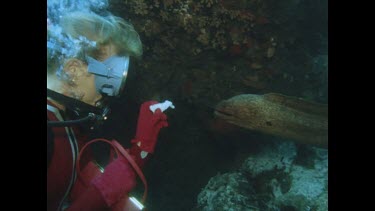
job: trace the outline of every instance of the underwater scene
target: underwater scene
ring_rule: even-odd
[[[140,165],[137,158],[133,158],[141,168],[147,183],[147,198],[143,202],[143,210],[156,211],[328,211],[328,0],[47,0],[47,88],[84,104],[74,103],[74,113],[99,108],[106,108],[103,123],[89,128],[89,139],[104,138],[118,141],[125,149],[133,149],[136,143],[141,152]],[[143,115],[142,105],[149,101],[164,103],[165,107],[158,114],[163,121],[161,126],[145,126],[140,122],[154,121],[152,114]],[[110,147],[103,144],[95,144],[91,149],[98,165],[110,166]],[[133,196],[140,201],[145,191],[142,178],[133,173],[136,182],[129,189],[129,196]],[[69,199],[68,191],[56,207],[64,211],[71,208],[62,208],[76,199]],[[77,64],[86,65],[88,72],[75,75],[79,69],[64,70]],[[142,140],[141,127],[153,141],[148,149]],[[101,95],[90,96],[91,87]],[[88,85],[80,88],[65,89],[69,84],[76,88],[82,84]],[[107,101],[99,101],[105,97],[114,98]],[[143,166],[143,157],[148,156],[147,161]],[[68,190],[76,192],[72,184]],[[111,68],[120,72],[109,72]],[[78,154],[82,146],[78,143]]]

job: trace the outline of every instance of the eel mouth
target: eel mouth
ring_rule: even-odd
[[[230,111],[227,110],[225,105],[220,104],[215,108],[214,113],[214,115],[217,117],[228,120],[229,119],[230,119],[234,118],[234,114]]]
[[[234,115],[230,113],[229,112],[218,109],[215,109],[214,114],[219,117],[229,117]]]

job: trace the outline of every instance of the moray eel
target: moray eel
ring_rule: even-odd
[[[235,125],[252,130],[289,139],[299,143],[315,145],[316,147],[328,148],[328,105],[311,102],[298,98],[275,93],[269,93],[264,95],[246,94],[242,94],[220,102],[216,105],[215,116]]]

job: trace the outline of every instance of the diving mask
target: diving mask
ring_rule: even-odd
[[[89,56],[86,57],[88,64],[88,72],[95,75],[95,79],[96,87],[97,91],[102,94],[106,94],[108,96],[119,96],[124,87],[127,76],[129,64],[129,56],[118,56],[114,55],[105,60],[106,61],[101,62]]]

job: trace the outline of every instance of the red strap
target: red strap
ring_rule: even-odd
[[[110,141],[106,139],[102,139],[98,138],[100,139],[94,139],[86,143],[82,148],[77,158],[76,169],[77,175],[78,177],[84,185],[88,186],[82,178],[81,174],[80,163],[81,156],[84,150],[91,144],[95,142],[99,142],[102,141],[107,143],[111,145],[111,146],[115,151],[118,156],[119,152],[118,154],[119,151],[128,161],[134,169],[142,181],[144,185],[145,189],[142,199],[142,203],[145,203],[146,197],[147,197],[148,187],[146,179],[142,171],[136,163],[125,149],[115,140]]]
[[[142,181],[144,185],[145,189],[142,199],[142,201],[144,204],[147,196],[148,188],[148,187],[146,179],[142,171],[139,167],[126,150],[124,150],[122,146],[115,140],[112,140],[112,143],[116,146],[119,151],[129,162],[137,173],[140,178]]]
[[[89,186],[89,184],[86,184],[84,180],[83,180],[81,175],[80,160],[82,155],[84,151],[89,145],[93,143],[102,141],[108,143],[115,151],[117,155],[118,153],[116,148],[112,143],[112,142],[106,139],[102,139],[98,138],[100,139],[94,139],[88,142],[84,145],[80,151],[79,155],[78,155],[76,163],[76,170],[78,179],[80,179],[83,185],[84,184],[85,186]]]

